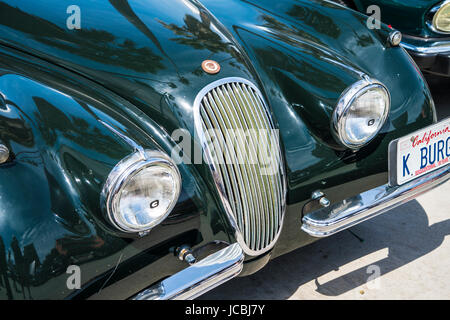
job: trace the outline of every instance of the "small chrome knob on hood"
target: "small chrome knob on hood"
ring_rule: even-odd
[[[395,46],[399,46],[402,40],[402,33],[399,31],[392,31],[389,35],[388,40],[390,44],[390,45]]]
[[[9,149],[5,146],[2,144],[0,144],[0,164],[2,164],[6,162],[9,158]]]

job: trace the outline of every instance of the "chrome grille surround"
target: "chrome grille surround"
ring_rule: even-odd
[[[283,223],[286,205],[286,180],[278,134],[275,139],[268,138],[268,143],[273,149],[272,160],[276,161],[276,169],[273,174],[268,175],[262,174],[263,168],[259,163],[253,164],[218,163],[214,162],[208,142],[215,141],[227,141],[226,130],[231,129],[236,129],[238,139],[242,137],[240,130],[265,130],[260,132],[276,132],[268,130],[275,130],[269,111],[261,93],[255,85],[246,79],[233,77],[221,79],[211,83],[201,90],[195,99],[194,108],[195,130],[203,151],[205,159],[208,163],[222,203],[235,232],[236,239],[246,254],[253,256],[259,255],[271,249],[279,237]],[[233,145],[235,155],[248,151],[255,157],[258,146],[251,136],[247,144]],[[230,153],[226,144],[219,147],[225,157]],[[248,146],[249,150],[243,151]]]

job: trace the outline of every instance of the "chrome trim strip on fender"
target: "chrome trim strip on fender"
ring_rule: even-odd
[[[410,182],[400,186],[391,186],[387,184],[362,193],[353,197],[334,204],[326,208],[322,208],[316,211],[309,213],[303,217],[301,229],[314,237],[326,237],[370,219],[414,198],[434,188],[450,179],[450,164],[442,168],[437,170]]]
[[[239,244],[235,243],[221,250],[210,255],[205,258],[155,285],[143,291],[132,298],[134,300],[190,300],[195,298],[231,279],[238,275],[242,271],[244,258],[244,254]]]

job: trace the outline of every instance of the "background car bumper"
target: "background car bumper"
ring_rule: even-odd
[[[413,58],[420,68],[423,71],[443,76],[450,77],[450,38],[443,39],[441,38],[422,38],[404,35],[404,39],[401,44]]]

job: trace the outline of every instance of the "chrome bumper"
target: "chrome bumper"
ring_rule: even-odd
[[[450,51],[450,42],[445,41],[447,42],[438,42],[431,44],[428,46],[422,45],[424,46],[415,45],[410,43],[402,42],[401,45],[403,47],[407,50],[414,53],[419,54],[432,54],[449,53]]]
[[[309,213],[303,217],[301,229],[314,237],[326,237],[353,226],[387,211],[420,195],[434,188],[450,179],[450,164],[443,167],[422,177],[400,186],[391,187],[387,184],[365,192],[353,197],[334,204],[328,207]]]
[[[229,280],[235,277],[242,271],[244,258],[244,254],[239,244],[235,243],[211,255],[164,280],[152,287],[143,291],[132,298],[134,300],[166,300],[170,299],[177,300],[184,300],[193,299]]]

